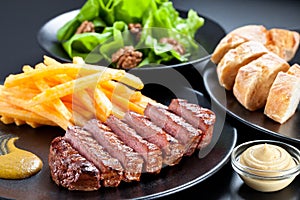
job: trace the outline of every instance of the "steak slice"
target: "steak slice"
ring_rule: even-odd
[[[213,133],[214,125],[216,120],[216,116],[214,112],[209,109],[205,108],[202,107],[196,104],[188,103],[187,100],[179,99],[172,99],[172,100],[168,108],[171,111],[185,119],[185,120],[196,128],[199,128],[202,132],[203,133],[197,148],[201,149],[202,148],[206,147],[211,141]]]
[[[107,118],[106,123],[113,131],[113,132],[117,134],[125,144],[132,148],[143,157],[144,161],[144,170],[149,173],[159,173],[162,167],[162,153],[160,149],[156,145],[149,142],[145,140],[140,136],[138,135],[134,129],[130,128],[127,124],[116,117],[112,115],[111,115]]]
[[[163,163],[167,165],[172,166],[179,163],[183,155],[184,151],[184,146],[178,142],[175,138],[165,132],[162,128],[157,126],[152,122],[145,116],[134,112],[129,111],[125,113],[124,119],[126,123],[130,126],[141,136],[146,140],[156,145],[162,150],[163,162]]]
[[[90,133],[77,126],[70,126],[67,130],[64,137],[77,151],[87,159],[93,163],[101,172],[101,184],[105,187],[115,187],[119,185],[122,179],[123,173],[123,169],[120,163],[117,159],[112,157],[92,136]]]
[[[49,167],[52,180],[59,186],[62,186],[70,190],[74,190],[89,191],[97,190],[101,187],[100,182],[100,172],[95,165],[79,154],[79,152],[72,147],[64,138],[59,136],[53,139],[50,146],[50,150],[48,158]]]
[[[159,106],[153,105],[150,103],[148,103],[144,111],[144,114],[154,123],[165,130],[165,131],[173,136],[183,144],[185,148],[185,153],[183,154],[189,156],[193,154],[200,140],[202,133],[203,132],[199,129],[194,128],[191,124],[187,123],[183,118]]]
[[[90,132],[98,142],[98,143],[104,147],[107,152],[111,155],[119,160],[123,166],[124,170],[124,181],[130,182],[131,181],[139,181],[142,172],[143,166],[143,161],[142,157],[131,148],[129,146],[125,145],[123,141],[114,133],[112,131],[109,127],[105,125],[96,119],[91,119],[85,124],[83,128]]]

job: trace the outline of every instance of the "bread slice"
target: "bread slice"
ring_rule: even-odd
[[[293,64],[289,69],[287,72],[289,74],[296,76],[296,77],[300,78],[300,65],[298,64]]]
[[[267,49],[264,45],[259,42],[251,41],[249,41],[242,44],[235,48],[228,51],[221,60],[217,66],[217,73],[220,85],[224,87],[228,90],[232,90],[234,84],[235,78],[238,72],[239,68],[243,66],[256,59],[264,54],[268,53]]]
[[[288,72],[284,73],[285,72],[279,72],[271,88],[269,93],[264,111],[264,114],[275,121],[281,124],[285,123],[289,119],[293,116],[296,111],[300,101],[300,69],[299,65],[295,64],[290,68]],[[293,73],[297,71],[297,74]]]
[[[295,55],[299,46],[300,37],[299,32],[282,29],[275,28],[268,30],[268,41],[266,45],[267,48],[271,51],[278,55],[282,58],[287,61],[290,61]]]
[[[242,67],[239,70],[236,77],[235,82],[233,89],[233,92],[238,101],[247,109],[251,111],[257,110],[264,107],[266,103],[269,91],[277,75],[280,71],[286,72],[289,68],[289,64],[284,60],[277,55],[271,52],[263,55],[257,59]]]
[[[219,42],[211,56],[211,61],[216,64],[218,64],[226,53],[231,49],[235,48],[241,44],[248,41],[256,41],[262,43],[264,46],[267,42],[268,37],[267,30],[264,26],[260,25],[246,25],[235,29],[229,33]]]

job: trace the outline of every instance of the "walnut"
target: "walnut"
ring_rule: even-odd
[[[133,34],[136,35],[136,39],[137,41],[139,40],[141,36],[142,26],[140,23],[129,23],[128,26],[129,31]]]
[[[136,51],[133,46],[125,46],[125,47],[120,49],[112,55],[112,62],[115,63],[116,63],[117,68],[128,69],[130,69],[136,67],[142,60],[142,56],[143,56],[142,52]]]
[[[183,46],[176,40],[172,38],[171,38],[163,37],[165,38],[161,38],[159,42],[162,43],[167,44],[167,43],[171,45],[172,45],[173,49],[179,53],[181,55],[183,55],[185,52],[185,50]]]
[[[93,23],[88,21],[83,21],[82,23],[77,29],[75,34],[78,34],[88,32],[95,32],[95,28]]]

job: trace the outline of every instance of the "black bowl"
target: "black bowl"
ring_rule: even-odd
[[[144,83],[164,83],[166,87],[168,87],[177,83],[189,86],[195,89],[200,88],[198,81],[202,73],[202,71],[209,59],[211,54],[219,42],[225,35],[225,31],[219,24],[204,16],[198,15],[205,19],[205,24],[195,33],[195,42],[199,45],[197,56],[195,56],[187,62],[181,63],[171,63],[152,66],[147,65],[130,70],[130,72],[140,77]],[[37,38],[38,42],[42,48],[52,56],[62,62],[71,62],[71,58],[69,57],[56,37],[57,31],[68,21],[75,17],[79,10],[75,10],[60,15],[52,19],[42,26],[38,33]],[[188,13],[185,11],[178,10],[181,17],[186,18]],[[102,65],[108,66],[103,63]]]

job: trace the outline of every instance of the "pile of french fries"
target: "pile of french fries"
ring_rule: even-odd
[[[3,85],[0,85],[0,119],[3,123],[8,124],[14,123],[17,125],[27,124],[34,128],[44,125],[59,126],[65,130],[68,126],[75,125],[81,126],[89,119],[96,118],[104,122],[109,115],[112,114],[120,118],[129,110],[142,114],[148,102],[157,103],[150,98],[143,95],[140,91],[144,86],[142,81],[137,77],[125,71],[111,68],[86,64],[82,58],[78,57],[74,57],[72,63],[63,63],[44,55],[44,61],[32,67],[28,65],[22,67],[23,72],[19,74],[12,74],[7,77]]]

